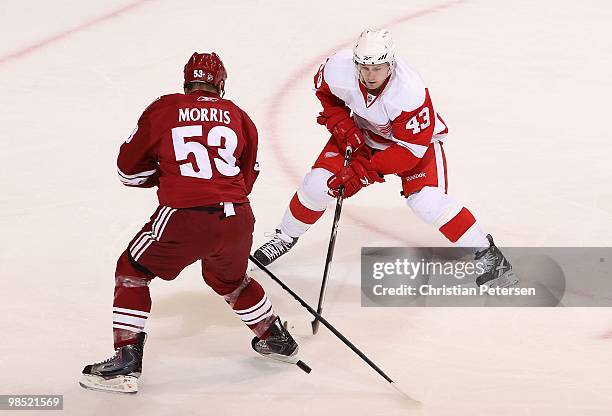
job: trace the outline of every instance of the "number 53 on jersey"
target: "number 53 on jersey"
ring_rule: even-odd
[[[218,153],[220,157],[215,157],[211,159],[207,147],[197,140],[203,137],[203,125],[191,125],[187,126],[176,127],[172,129],[172,140],[175,156],[177,161],[180,165],[180,175],[185,176],[206,179],[211,179],[213,175],[212,161],[218,173],[224,176],[231,177],[240,173],[240,169],[236,164],[236,159],[234,155],[238,142],[237,134],[230,128],[225,126],[216,126],[210,129],[206,135],[205,142],[208,146],[218,148]],[[189,154],[193,154],[195,160],[195,164],[189,160]]]

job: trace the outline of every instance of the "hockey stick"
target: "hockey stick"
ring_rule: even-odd
[[[321,316],[326,292],[328,278],[331,267],[335,245],[336,238],[343,201],[344,191],[344,186],[340,186],[338,193],[330,238],[326,258],[325,266],[321,286],[317,309],[317,313]],[[352,150],[350,146],[347,146],[345,153],[344,163],[344,167],[348,166]],[[311,322],[313,335],[317,334],[319,326],[319,320],[316,318]]]
[[[277,283],[305,308],[320,322],[326,327],[347,346],[381,376],[397,391],[410,401],[420,404],[421,403],[411,397],[399,388],[389,376],[387,375],[374,363],[332,325],[311,307],[300,297],[264,266],[253,256],[249,254],[249,259],[272,279]]]

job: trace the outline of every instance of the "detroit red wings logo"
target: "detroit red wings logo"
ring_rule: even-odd
[[[392,133],[392,126],[390,121],[383,125],[372,123],[376,128],[379,131],[385,135],[391,135]]]
[[[384,139],[388,140],[393,134],[393,130],[391,121],[388,121],[384,124],[378,124],[370,120],[361,117],[357,115],[355,118],[358,124],[357,125],[363,130],[368,130],[377,136],[380,136],[378,142],[380,139]],[[375,140],[377,138],[370,137]]]

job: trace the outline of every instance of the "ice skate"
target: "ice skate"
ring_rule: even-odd
[[[102,362],[88,365],[83,369],[81,379],[79,383],[82,387],[93,390],[130,394],[134,394],[138,392],[138,382],[142,369],[142,363],[144,344],[147,335],[143,332],[137,335],[137,343],[132,345],[127,345],[117,349],[114,356]]]
[[[280,318],[277,317],[271,325],[269,329],[270,335],[264,340],[254,337],[252,341],[252,346],[255,351],[265,357],[293,364],[295,364],[299,361],[298,354],[298,345],[282,324]]]
[[[297,242],[299,238],[293,238],[283,233],[280,229],[276,229],[276,233],[272,234],[272,239],[257,249],[254,253],[254,257],[265,266],[269,265],[281,256],[288,252]]]
[[[485,284],[490,287],[499,287],[503,288],[512,286],[518,283],[518,279],[512,270],[512,266],[497,247],[495,245],[492,237],[490,234],[486,236],[491,246],[476,253],[475,258],[476,262],[482,262],[484,266],[485,272],[476,279],[476,283],[479,287]]]

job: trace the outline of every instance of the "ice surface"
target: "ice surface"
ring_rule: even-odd
[[[153,191],[123,188],[115,176],[115,159],[119,144],[128,136],[141,112],[156,96],[180,90],[183,63],[194,50],[218,52],[228,67],[227,95],[248,111],[260,129],[262,174],[251,199],[257,216],[256,243],[279,222],[284,208],[327,136],[314,120],[319,109],[311,89],[314,71],[327,54],[348,44],[366,27],[389,26],[397,42],[398,53],[417,67],[428,84],[435,105],[451,129],[446,145],[450,193],[467,205],[500,245],[608,246],[612,243],[609,105],[612,88],[612,5],[606,1],[383,1],[217,1],[3,1],[0,7],[0,108],[1,232],[0,255],[0,393],[64,394],[64,415],[142,414],[295,415],[605,415],[612,411],[611,384],[612,313],[606,309],[360,308],[359,249],[363,245],[446,244],[438,232],[419,222],[403,203],[397,179],[368,190],[345,203],[325,310],[326,316],[405,390],[424,404],[414,408],[324,328],[314,338],[301,330],[310,320],[297,303],[260,272],[255,272],[281,315],[295,324],[304,359],[314,370],[309,376],[293,366],[268,362],[250,351],[250,335],[221,299],[203,284],[197,267],[189,268],[174,282],[155,281],[152,286],[153,305],[140,394],[130,398],[84,390],[77,383],[84,364],[111,355],[111,308],[115,259],[156,206]],[[273,270],[308,301],[316,304],[330,227],[330,211]]]

